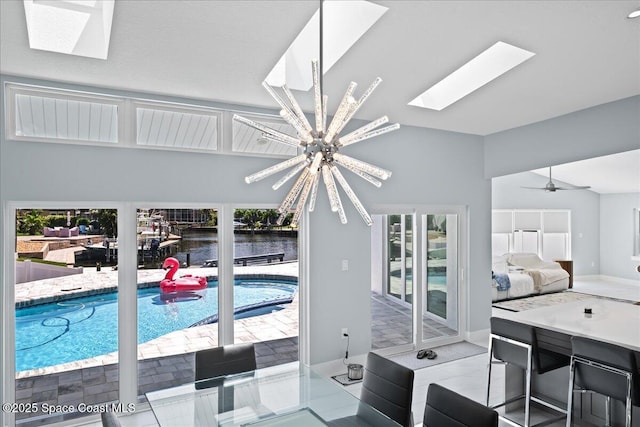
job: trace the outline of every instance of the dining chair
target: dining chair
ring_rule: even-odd
[[[497,427],[499,418],[497,411],[480,403],[470,399],[436,383],[431,383],[428,388],[427,397],[423,421],[423,427]]]
[[[249,372],[257,370],[254,343],[238,343],[202,350],[195,352],[195,389],[201,389],[218,387],[218,408],[219,412],[227,412],[234,409],[235,397],[235,386],[226,384],[221,377]]]
[[[101,413],[101,419],[102,427],[119,427],[122,425],[121,424],[114,412],[110,412],[106,411]]]
[[[238,343],[197,351],[195,354],[195,378],[196,382],[212,378],[252,371],[257,370],[254,343]]]
[[[571,427],[573,399],[574,391],[587,392],[595,392],[606,396],[605,418],[606,426],[611,426],[611,398],[625,403],[625,418],[627,427],[632,426],[632,405],[636,406],[640,405],[640,374],[638,370],[638,359],[640,355],[630,349],[616,345],[583,337],[574,336],[571,340],[572,346],[569,381],[567,427]],[[580,389],[575,389],[576,384]]]
[[[531,388],[532,376],[545,373],[569,365],[569,356],[545,350],[539,348],[535,328],[529,325],[503,318],[491,317],[490,321],[491,329],[488,353],[489,358],[486,400],[486,404],[492,408],[498,408],[524,398],[524,424],[519,424],[504,415],[499,415],[500,420],[515,426],[531,427],[530,406],[531,401],[535,402],[563,414],[553,419],[560,419],[566,416],[567,410],[531,394]],[[489,405],[490,398],[491,368],[494,363],[509,364],[515,366],[525,371],[525,379],[524,394],[510,398],[499,404]],[[548,423],[550,419],[543,422]]]
[[[413,370],[370,351],[367,356],[364,368],[362,387],[360,397],[360,404],[355,415],[329,421],[329,425],[335,427],[366,425],[372,424],[368,421],[369,415],[375,410],[382,413],[400,425],[407,427],[413,427],[413,417],[411,409],[413,390],[414,374]]]

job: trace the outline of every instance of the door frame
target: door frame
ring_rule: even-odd
[[[467,332],[467,305],[468,282],[465,274],[468,270],[469,254],[469,229],[468,206],[464,205],[375,205],[369,208],[372,214],[379,215],[409,214],[413,215],[413,228],[414,232],[413,241],[413,263],[412,267],[413,283],[412,328],[413,339],[411,344],[377,350],[380,354],[391,354],[411,349],[420,348],[428,345],[432,347],[462,341]],[[422,312],[423,308],[424,280],[426,276],[426,264],[423,260],[423,255],[426,251],[426,239],[422,238],[424,229],[423,216],[430,214],[454,214],[458,216],[457,227],[457,277],[458,281],[457,292],[457,302],[458,326],[456,335],[423,340]],[[387,260],[383,258],[382,275],[388,275],[386,264]],[[387,250],[383,249],[383,255],[388,258]],[[373,255],[371,260],[375,262]]]

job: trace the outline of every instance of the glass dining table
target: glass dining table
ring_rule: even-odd
[[[257,427],[276,426],[399,426],[394,421],[363,402],[332,380],[320,375],[307,366],[294,362],[235,375],[204,380],[146,393],[146,397],[160,426],[253,426]]]

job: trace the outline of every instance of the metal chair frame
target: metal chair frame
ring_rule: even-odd
[[[531,395],[532,352],[534,347],[530,344],[502,336],[490,333],[490,338],[488,352],[489,357],[486,401],[486,405],[495,409],[525,398],[525,420],[524,426],[510,419],[503,415],[499,414],[499,419],[508,424],[517,427],[532,427],[530,419],[530,402],[533,401],[563,414],[559,416],[536,424],[535,426],[540,427],[554,422],[567,416],[567,410],[537,397]],[[491,372],[492,364],[505,364],[509,363],[498,360],[493,360],[493,345],[494,339],[527,349],[527,367],[525,371],[525,390],[524,394],[510,398],[503,402],[492,406],[489,405],[490,394]]]
[[[568,394],[567,417],[566,427],[571,427],[572,419],[573,394],[576,392],[585,393],[594,391],[582,389],[575,389],[575,367],[576,363],[580,363],[612,373],[626,377],[627,381],[627,387],[625,407],[625,423],[626,427],[631,427],[632,417],[631,386],[632,388],[632,376],[631,372],[604,364],[590,359],[575,355],[572,355],[570,363],[569,390]],[[605,420],[605,427],[611,427],[611,398],[606,395]]]

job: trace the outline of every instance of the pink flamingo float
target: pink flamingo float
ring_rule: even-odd
[[[164,262],[162,268],[166,270],[169,269],[164,279],[160,283],[160,288],[163,293],[172,293],[182,291],[188,291],[201,290],[207,288],[207,281],[205,277],[188,275],[173,279],[175,274],[179,268],[179,261],[172,257],[168,257]]]

